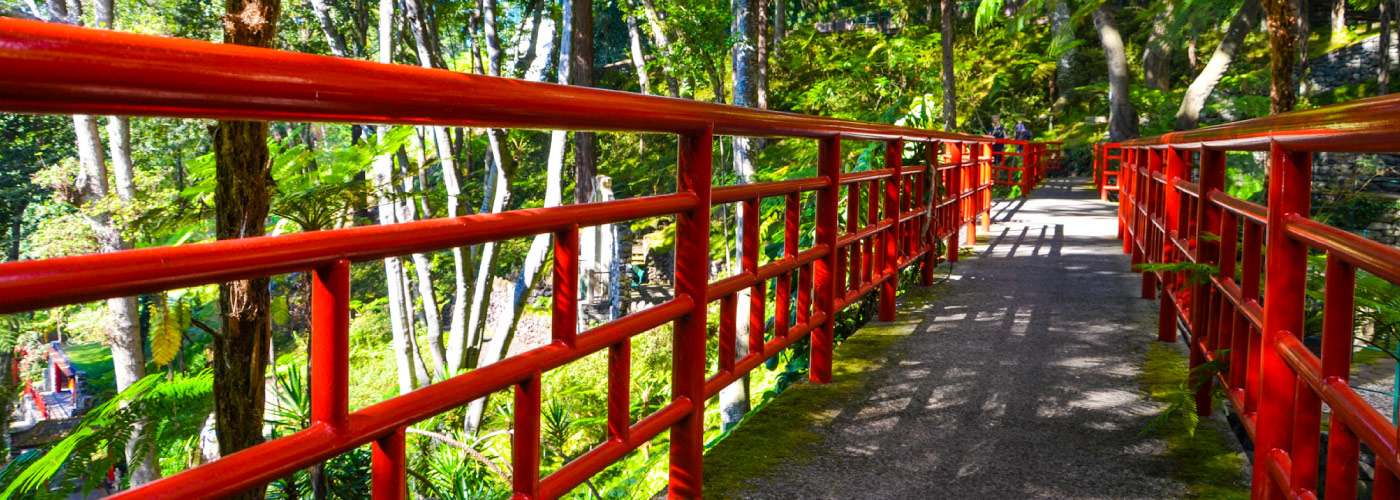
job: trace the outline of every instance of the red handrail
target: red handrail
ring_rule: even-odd
[[[1388,96],[1123,143],[1120,202],[1120,233],[1134,264],[1192,262],[1214,266],[1219,275],[1208,280],[1189,280],[1185,272],[1144,271],[1142,296],[1161,299],[1158,339],[1174,342],[1179,320],[1191,331],[1191,367],[1213,360],[1227,361],[1227,369],[1197,389],[1197,407],[1202,416],[1210,414],[1212,383],[1219,382],[1255,444],[1253,498],[1356,498],[1360,445],[1364,443],[1376,455],[1373,498],[1400,498],[1396,427],[1348,386],[1353,345],[1356,274],[1359,269],[1400,285],[1400,250],[1309,219],[1313,152],[1400,152],[1400,96]],[[1231,197],[1225,191],[1225,157],[1228,151],[1269,151],[1268,207]],[[1326,253],[1320,357],[1302,344],[1309,251]],[[1319,464],[1322,403],[1331,408],[1327,461]],[[1320,464],[1325,472],[1325,491],[1318,491]],[[1196,166],[1198,183],[1189,182]]]
[[[373,444],[373,487],[375,498],[405,498],[405,428],[499,390],[514,389],[513,488],[517,498],[558,498],[664,430],[670,429],[670,496],[701,496],[704,400],[799,339],[811,335],[811,380],[830,382],[835,314],[877,288],[881,320],[893,320],[899,269],[919,263],[922,283],[932,284],[938,239],[949,240],[947,259],[956,259],[960,229],[973,241],[977,216],[990,223],[991,138],[760,110],[586,88],[468,75],[445,71],[6,19],[0,21],[0,110],[24,112],[620,131],[671,133],[679,136],[678,193],[637,199],[216,242],[35,261],[0,264],[0,314],[290,272],[312,271],[312,426],[121,494],[113,498],[218,498],[243,492],[362,445]],[[350,263],[534,235],[554,234],[552,343],[353,412],[348,412]],[[676,278],[672,300],[581,333],[577,331],[578,228],[676,213]],[[539,477],[540,378],[543,372],[605,349],[609,352],[608,440],[545,477]],[[808,138],[819,140],[818,177],[712,189],[712,145],[715,134]],[[709,283],[709,216],[713,204],[740,203],[745,213],[756,213],[763,198],[785,199],[784,256],[759,267],[757,217],[745,217],[742,273]],[[633,424],[628,413],[630,337],[674,321],[672,402]],[[867,173],[841,174],[842,139],[885,141],[885,169]],[[751,354],[736,357],[736,293],[751,288]],[[720,302],[719,372],[706,374],[706,317],[713,301]],[[802,193],[816,192],[815,238],[812,247],[799,250]],[[901,166],[905,141],[923,145],[926,166]],[[764,334],[767,281],[775,281],[775,319],[771,337]],[[842,198],[847,202],[843,234],[839,214]]]

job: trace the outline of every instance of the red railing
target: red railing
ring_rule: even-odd
[[[0,314],[290,272],[312,272],[311,427],[116,496],[120,498],[217,498],[245,491],[368,443],[372,445],[374,498],[405,498],[405,428],[497,391],[513,389],[512,487],[517,498],[558,498],[664,430],[670,429],[670,496],[701,496],[704,401],[801,337],[812,336],[810,379],[820,384],[831,380],[834,317],[841,308],[878,289],[880,319],[893,319],[899,269],[919,262],[923,284],[931,283],[938,239],[949,239],[947,259],[956,259],[959,228],[972,240],[978,214],[989,223],[991,158],[988,138],[646,96],[277,51],[0,19],[0,110],[26,112],[555,129],[670,133],[679,136],[678,193],[627,200],[236,240],[35,261],[0,264]],[[350,263],[535,235],[554,234],[552,343],[353,412],[348,412]],[[584,332],[577,332],[578,228],[664,215],[677,215],[674,299]],[[605,349],[608,353],[608,440],[541,479],[540,475],[541,373]],[[819,143],[818,177],[712,189],[712,144],[717,134],[816,139]],[[782,198],[786,207],[783,257],[759,266],[758,217],[744,217],[742,273],[709,283],[711,206],[739,202],[746,214],[755,214],[763,198]],[[672,402],[634,423],[628,411],[631,336],[674,321]],[[841,140],[884,141],[884,169],[841,173]],[[735,360],[737,292],[752,289],[751,353]],[[706,374],[707,304],[719,301],[719,372]],[[814,244],[799,250],[803,193],[816,193]],[[775,319],[771,337],[764,334],[765,294],[769,280],[775,281]],[[901,164],[906,142],[920,144],[931,167]],[[842,198],[847,201],[844,233],[840,225]]]
[[[1212,383],[1219,382],[1255,445],[1253,498],[1353,498],[1357,496],[1360,444],[1375,452],[1373,498],[1400,498],[1396,475],[1400,470],[1396,428],[1348,385],[1353,344],[1356,278],[1359,269],[1400,285],[1400,250],[1309,219],[1313,152],[1400,152],[1400,96],[1371,99],[1123,143],[1122,206],[1125,252],[1132,252],[1134,263],[1197,263],[1219,269],[1216,277],[1191,279],[1189,269],[1159,269],[1143,273],[1142,297],[1154,298],[1161,283],[1159,340],[1175,341],[1179,320],[1191,330],[1191,367],[1213,360],[1227,361],[1228,368],[1197,389],[1197,406],[1203,415],[1210,414]],[[1266,151],[1270,162],[1267,207],[1226,195],[1225,159],[1228,151]],[[1307,298],[1308,254],[1314,251],[1326,254],[1325,284],[1320,301]],[[1320,302],[1323,314],[1321,334],[1320,357],[1303,344],[1305,308]],[[1319,464],[1322,402],[1331,409],[1326,463]],[[1320,464],[1326,491],[1318,491]]]
[[[1103,201],[1109,201],[1109,191],[1120,191],[1120,183],[1119,176],[1122,165],[1123,154],[1120,143],[1101,143],[1094,146],[1094,181]]]
[[[1048,174],[1049,170],[1059,168],[1061,148],[1057,147],[1051,149],[1049,145],[1058,145],[1062,143],[1048,143],[1000,139],[994,141],[991,179],[994,185],[1020,186],[1022,195],[1029,195]]]
[[[26,380],[25,383],[24,391],[31,396],[34,407],[41,417],[45,419],[49,418],[46,406],[46,403],[41,393],[33,388],[30,381]]]

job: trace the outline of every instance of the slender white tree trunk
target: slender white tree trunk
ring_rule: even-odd
[[[510,301],[505,310],[511,316],[497,320],[495,331],[482,347],[477,362],[478,368],[500,361],[507,353],[515,335],[530,294],[536,287],[543,276],[543,265],[551,250],[552,235],[546,233],[537,235],[533,238],[522,267],[522,272],[511,285],[506,298]],[[565,154],[567,150],[567,132],[554,130],[551,134],[551,144],[547,162],[546,190],[543,205],[547,207],[559,206],[562,201],[562,174]],[[542,82],[545,72],[544,61],[553,50],[553,45],[556,35],[552,20],[543,23],[535,51],[537,61],[532,61],[526,74],[528,79]],[[571,10],[566,3],[563,13],[563,25],[560,31],[559,82],[567,84],[570,74],[571,41],[569,36],[572,19]],[[468,408],[465,428],[473,433],[479,426],[488,398],[481,398],[471,403]]]
[[[757,28],[757,0],[731,0],[733,23],[731,27],[734,92],[734,105],[753,107],[758,107],[757,82],[758,64],[756,50]],[[749,377],[745,376],[720,392],[721,418],[726,428],[736,425],[750,409]],[[736,360],[745,357],[751,348],[749,341],[751,290],[745,289],[737,294],[737,320],[735,354]],[[745,137],[733,137],[735,170],[741,183],[754,183],[753,155],[754,157],[753,139]],[[736,246],[742,254],[744,218],[758,215],[744,212],[736,219]]]
[[[664,20],[660,18],[658,10],[655,6],[653,0],[641,0],[646,13],[648,24],[652,32],[653,40],[658,50],[663,55],[663,67],[670,97],[681,97],[679,84],[676,77],[672,61],[673,55],[670,37],[668,35]]]
[[[650,83],[637,20],[634,15],[628,14],[626,20],[630,42],[630,55],[637,74],[640,89],[642,94],[651,94]],[[570,0],[563,0],[567,2]]]
[[[408,329],[410,317],[404,294],[402,265],[398,257],[384,258],[388,305],[399,389],[401,394],[413,391],[418,386],[412,343]],[[394,160],[392,152],[386,152],[374,160],[372,171],[378,204],[379,224],[388,225],[395,223],[396,203],[393,198],[395,189],[394,176]],[[395,0],[379,0],[379,63],[392,63]],[[379,141],[386,140],[392,127],[381,126],[378,130]]]

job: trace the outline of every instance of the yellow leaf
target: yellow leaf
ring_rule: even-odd
[[[176,301],[172,308],[163,294],[158,299],[157,319],[152,322],[151,335],[151,346],[153,361],[158,365],[167,365],[174,359],[179,350],[182,341],[183,325],[189,320],[185,320],[189,312],[185,310],[181,301]]]

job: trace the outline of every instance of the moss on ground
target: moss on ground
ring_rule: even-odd
[[[1192,430],[1192,425],[1186,418],[1174,418],[1152,432],[1167,443],[1168,456],[1175,463],[1173,477],[1189,487],[1188,499],[1249,499],[1249,488],[1241,473],[1247,466],[1245,458],[1230,445],[1229,440],[1234,439],[1207,421],[1203,421]],[[1188,372],[1187,357],[1173,346],[1153,342],[1145,358],[1142,379],[1152,400],[1167,403],[1178,399]]]
[[[705,456],[704,488],[705,498],[741,498],[750,480],[767,475],[781,463],[802,463],[810,454],[804,452],[821,436],[813,427],[832,418],[845,406],[861,396],[872,381],[870,375],[890,362],[891,347],[915,332],[914,324],[908,323],[909,313],[926,305],[937,295],[936,287],[907,289],[901,297],[903,317],[891,323],[870,322],[834,349],[832,384],[798,383],[756,408],[732,431],[711,448]]]

